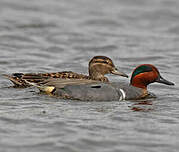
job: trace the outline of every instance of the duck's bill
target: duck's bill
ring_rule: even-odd
[[[116,68],[112,70],[111,73],[113,74],[122,76],[128,78],[128,75],[120,71]]]
[[[156,82],[161,83],[168,85],[173,85],[175,84],[167,80],[160,76],[156,81]]]

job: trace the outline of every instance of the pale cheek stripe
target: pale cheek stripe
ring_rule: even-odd
[[[120,89],[121,94],[122,92],[122,97],[121,95],[120,100],[124,100],[126,98],[126,94],[123,89]]]

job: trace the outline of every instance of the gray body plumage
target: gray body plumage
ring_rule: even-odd
[[[53,92],[54,95],[64,98],[71,99],[87,101],[107,101],[122,100],[135,99],[139,99],[143,97],[145,97],[149,95],[148,92],[145,92],[144,94],[144,89],[134,87],[125,83],[115,82],[111,83],[96,83],[82,84],[68,85],[61,87],[56,87],[54,91]]]

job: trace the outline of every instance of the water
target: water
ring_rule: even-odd
[[[0,152],[22,152],[26,151],[31,152],[50,152],[48,151],[59,152],[127,152],[131,151],[136,152],[177,152],[179,148],[179,97],[178,93],[179,89],[179,51],[179,19],[179,4],[178,0],[87,0],[30,0],[0,0],[0,74],[6,74],[16,72],[53,72],[57,71],[70,70],[82,73],[87,73],[88,60],[96,55],[104,55],[109,56],[120,69],[130,75],[133,68],[142,63],[150,63],[155,65],[159,68],[162,75],[169,80],[175,82],[175,86],[167,86],[159,84],[152,84],[148,89],[158,95],[156,99],[138,101],[88,102],[83,102],[67,101],[54,98],[44,95],[38,94],[38,90],[33,88],[21,89],[8,88],[12,83],[0,76]],[[130,81],[124,78],[108,75],[110,81]]]

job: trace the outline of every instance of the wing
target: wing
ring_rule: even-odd
[[[28,83],[26,82],[37,83],[35,84],[41,83],[46,80],[50,78],[54,78],[69,79],[90,79],[90,77],[82,74],[75,73],[71,71],[62,71],[64,72],[48,73],[25,73],[27,74],[21,73],[15,73],[11,75],[3,75],[7,78],[16,86],[14,87],[25,87],[32,86]]]

